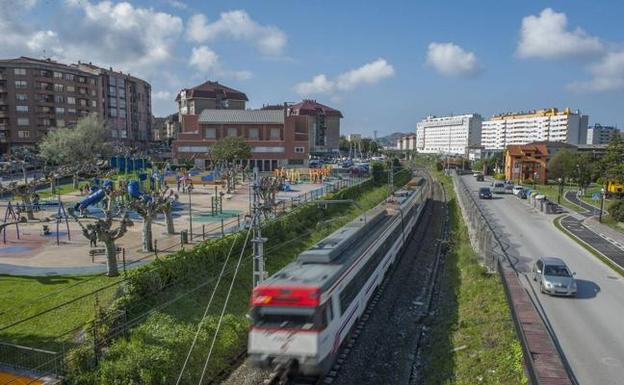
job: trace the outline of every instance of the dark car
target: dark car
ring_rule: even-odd
[[[480,174],[481,175],[476,176],[476,181],[481,182],[485,181],[484,180],[484,176]]]
[[[479,198],[482,199],[492,199],[492,193],[489,187],[483,187],[479,189]]]

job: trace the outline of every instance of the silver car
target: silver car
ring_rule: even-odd
[[[539,282],[541,292],[553,295],[576,296],[577,290],[577,285],[574,277],[577,273],[572,273],[563,260],[555,257],[542,257],[537,260],[532,269],[534,281]]]

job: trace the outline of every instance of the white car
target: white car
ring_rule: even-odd
[[[513,191],[513,195],[518,196],[521,192],[523,189],[523,187],[521,186],[515,185],[513,188],[512,193]]]

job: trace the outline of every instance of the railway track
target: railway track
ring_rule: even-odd
[[[242,372],[232,376],[223,384],[266,385],[361,384],[366,383],[415,383],[419,342],[423,331],[423,322],[431,310],[439,268],[443,262],[443,247],[448,221],[445,191],[426,173],[421,173],[427,177],[430,188],[429,199],[423,212],[421,219],[404,250],[400,259],[395,262],[387,277],[370,300],[366,310],[354,327],[352,333],[343,343],[333,367],[324,379],[296,376],[288,365],[280,366],[269,373],[258,374],[245,363],[236,371]],[[402,340],[405,346],[400,349],[403,354],[380,354],[386,345],[392,345],[397,340]],[[384,365],[386,361],[401,362],[401,369],[388,365]],[[402,373],[400,377],[406,380],[397,382],[390,373]],[[377,378],[370,378],[373,371]]]

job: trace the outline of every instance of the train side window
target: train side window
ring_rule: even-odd
[[[328,322],[330,322],[332,321],[334,317],[333,316],[333,298],[330,297],[329,302],[328,300],[329,315]]]

